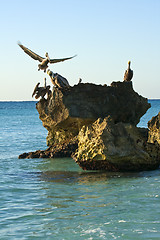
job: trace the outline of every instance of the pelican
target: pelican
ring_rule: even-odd
[[[133,76],[133,70],[130,69],[131,61],[129,61],[128,64],[128,68],[125,72],[124,77],[124,81],[131,81],[131,80]]]
[[[79,80],[78,84],[79,84],[83,81],[82,80],[80,77]]]
[[[46,71],[46,70],[48,67],[48,63],[52,63],[51,64],[60,62],[74,58],[77,55],[72,56],[72,57],[57,59],[50,59],[48,54],[46,51],[45,58],[40,56],[29,49],[23,45],[19,42],[18,41],[18,45],[22,48],[24,52],[34,59],[39,61],[41,63],[39,64],[38,65],[38,71],[40,70],[44,70],[45,73]]]
[[[46,78],[44,78],[44,83],[45,81],[44,87],[39,87],[40,83],[38,82],[35,87],[33,92],[32,97],[35,95],[36,100],[37,99],[41,96],[43,99],[45,95],[49,93],[50,89],[50,86],[46,86]]]
[[[57,73],[53,73],[49,68],[47,71],[48,76],[49,75],[50,76],[52,84],[56,87],[57,87],[61,88],[70,86],[66,78],[63,77]]]

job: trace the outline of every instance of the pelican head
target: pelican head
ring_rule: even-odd
[[[128,65],[130,66],[131,62],[132,61],[128,61]]]
[[[45,55],[49,62],[50,62],[50,59],[47,51]]]
[[[47,71],[47,73],[51,78],[52,74],[52,70],[51,72],[49,68]]]

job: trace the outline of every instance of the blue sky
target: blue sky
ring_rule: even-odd
[[[32,100],[32,92],[35,85],[39,82],[43,84],[44,77],[47,77],[47,84],[51,84],[48,74],[37,71],[38,62],[26,55],[17,45],[17,41],[21,41],[22,44],[42,56],[48,51],[50,58],[58,58],[71,56],[77,54],[76,58],[66,62],[50,65],[51,70],[58,73],[67,78],[71,85],[77,84],[79,78],[81,77],[84,83],[89,82],[97,84],[105,84],[109,85],[113,81],[123,81],[124,72],[127,67],[128,60],[131,60],[131,67],[134,71],[133,84],[135,90],[141,95],[148,98],[160,98],[160,79],[159,75],[160,55],[160,0],[135,0],[133,1],[125,0],[47,0],[49,1],[33,0],[21,1],[17,0],[0,0],[0,49],[1,53],[0,64],[0,79],[1,83],[0,94],[0,100]]]

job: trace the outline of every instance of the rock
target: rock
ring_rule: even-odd
[[[148,142],[151,143],[156,143],[160,145],[160,111],[157,116],[153,117],[148,123],[149,133]]]
[[[77,136],[82,126],[87,126],[92,123],[99,118],[105,119],[104,118],[110,115],[115,123],[121,122],[126,123],[130,123],[136,125],[140,120],[140,119],[146,112],[150,106],[147,99],[139,95],[134,91],[132,86],[132,82],[114,82],[109,86],[105,86],[86,83],[86,84],[81,83],[72,87],[61,88],[61,89],[56,88],[53,93],[50,99],[42,99],[37,103],[36,107],[39,113],[39,116],[43,123],[43,126],[48,129],[47,144],[49,146],[62,142],[65,140],[69,140]]]
[[[21,154],[18,158],[40,158],[70,157],[72,156],[82,169],[93,170],[122,171],[131,171],[152,170],[158,168],[160,161],[160,150],[159,145],[154,143],[155,141],[148,140],[148,129],[138,128],[136,126],[142,117],[150,107],[147,99],[141,96],[133,90],[132,82],[123,82],[112,82],[111,86],[103,85],[105,86],[86,83],[81,83],[72,87],[70,86],[63,88],[54,88],[48,99],[42,98],[36,105],[39,115],[44,127],[48,130],[47,143],[49,148],[45,150],[40,150],[33,152]],[[154,128],[154,124],[160,120],[153,120],[151,125],[149,135]]]
[[[152,170],[158,168],[160,161],[160,149],[153,144],[147,144],[147,129],[142,129],[135,126],[129,123],[115,123],[110,116],[103,119],[105,120],[100,119],[96,120],[92,125],[88,126],[84,126],[80,131],[78,137],[79,142],[77,152],[72,156],[82,169],[93,170],[123,171],[131,171]]]
[[[18,158],[21,159],[27,158],[28,154],[29,153],[24,152],[26,153],[20,154]]]
[[[61,144],[56,144],[50,147],[45,150],[38,150],[34,152],[24,153],[20,155],[19,154],[19,159],[23,159],[24,158],[28,159],[35,158],[56,158],[71,157],[71,156],[76,150],[78,146],[78,142],[77,137],[73,139],[72,140],[72,141],[60,143]]]

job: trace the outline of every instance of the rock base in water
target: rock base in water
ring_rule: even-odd
[[[160,161],[160,148],[158,145],[147,143],[147,138],[148,133],[147,129],[138,128],[130,124],[120,123],[115,124],[111,118],[112,117],[108,117],[103,120],[99,119],[89,126],[84,126],[79,133],[78,138],[78,148],[73,157],[82,169],[93,170],[121,171],[130,171],[153,170],[159,167]]]
[[[113,164],[110,162],[105,160],[101,160],[97,161],[91,160],[77,161],[75,158],[75,162],[84,170],[91,170],[115,172],[132,172],[147,171],[156,170],[159,166],[160,163],[158,162],[154,164],[153,163],[147,164],[138,164],[133,167],[133,165],[127,164],[129,165],[125,164],[120,166],[115,164]]]
[[[71,156],[76,150],[78,146],[78,142],[77,138],[74,138],[73,140],[69,142],[65,142],[58,144],[55,145],[50,147],[45,150],[38,150],[34,152],[22,153],[24,154],[19,155],[19,159],[24,159],[24,158],[28,159],[33,158],[56,158],[71,157]]]

